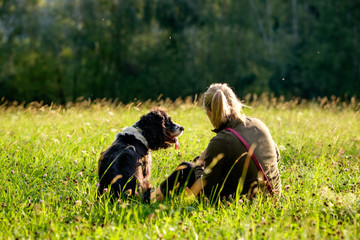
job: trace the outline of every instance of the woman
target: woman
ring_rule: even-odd
[[[218,134],[211,139],[205,151],[196,159],[196,163],[183,162],[175,170],[152,194],[152,199],[157,200],[161,200],[165,197],[179,193],[184,189],[192,195],[197,196],[202,192],[207,198],[213,202],[221,198],[242,194],[254,195],[258,189],[264,182],[268,183],[268,191],[280,197],[281,191],[281,185],[277,162],[279,161],[280,155],[277,147],[264,123],[255,118],[245,116],[242,111],[242,105],[230,87],[226,84],[219,84],[217,83],[210,86],[204,95],[203,106],[211,123],[215,129],[213,131]],[[249,150],[239,138],[238,134],[251,146]],[[252,151],[261,167],[258,167],[252,157]],[[266,178],[260,169],[262,168]]]

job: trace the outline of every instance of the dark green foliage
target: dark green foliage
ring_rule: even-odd
[[[86,98],[117,98],[122,101],[137,99],[157,98],[160,94],[174,99],[203,92],[211,82],[227,82],[236,89],[240,96],[250,93],[272,92],[289,98],[296,96],[308,98],[335,95],[346,97],[360,94],[360,1],[310,1],[294,0],[290,1],[268,0],[237,1],[175,0],[110,0],[60,0],[43,1],[37,0],[0,0],[0,95],[10,100],[27,101],[40,100],[64,103],[82,96]]]

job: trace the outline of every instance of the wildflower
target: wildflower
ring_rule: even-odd
[[[47,176],[46,172],[43,176],[43,177],[47,177]]]
[[[24,174],[24,177],[27,178],[27,174]]]
[[[108,191],[108,188],[104,188],[103,191],[106,192]]]
[[[84,175],[82,174],[84,173],[80,172],[77,174],[81,177]]]
[[[96,183],[95,185],[96,187],[100,187],[100,183]]]
[[[78,205],[80,207],[82,203],[81,200],[77,200],[75,203],[77,207]]]
[[[342,155],[345,153],[344,149],[342,148],[339,150],[339,154]]]
[[[286,147],[283,145],[279,145],[279,150],[282,151],[286,151]]]
[[[70,135],[65,136],[68,138],[69,138],[72,136]]]
[[[285,188],[285,190],[288,190],[290,187],[290,185],[286,185]]]
[[[74,160],[74,163],[77,164],[77,160]]]
[[[13,170],[11,170],[11,173],[14,174],[16,172]]]

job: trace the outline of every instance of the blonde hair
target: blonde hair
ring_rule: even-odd
[[[237,119],[242,120],[240,121],[245,122],[245,116],[242,111],[242,104],[230,87],[226,84],[215,83],[215,84],[210,85],[204,95],[203,102],[203,107],[211,112],[210,120],[215,129],[218,129],[220,126],[228,121],[231,121]]]

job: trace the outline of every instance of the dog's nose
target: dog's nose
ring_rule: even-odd
[[[184,131],[184,127],[183,126],[179,126],[180,131]]]

